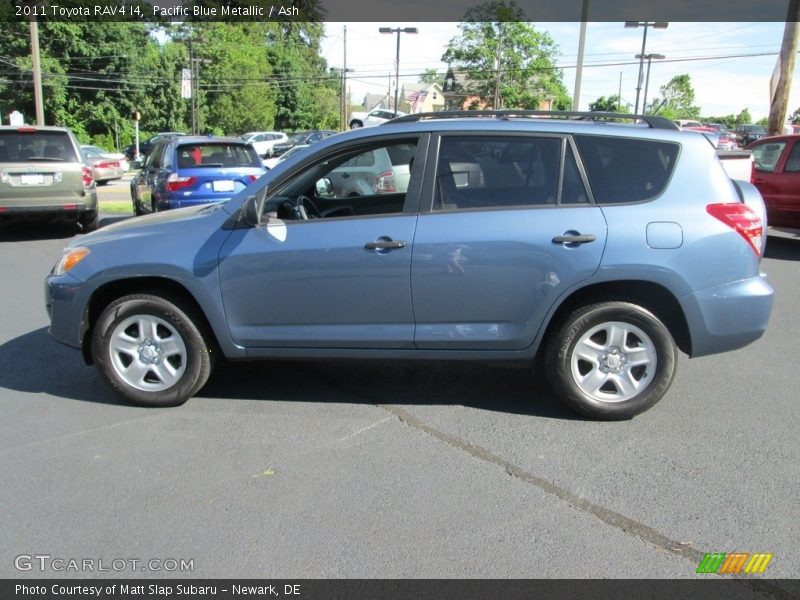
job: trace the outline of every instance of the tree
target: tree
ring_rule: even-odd
[[[619,95],[611,95],[607,98],[602,96],[593,102],[589,104],[589,110],[593,112],[615,112],[630,113],[630,105],[626,103],[624,105],[620,105],[620,99]]]
[[[660,96],[653,99],[647,112],[672,119],[700,119],[700,107],[694,104],[695,94],[688,74],[674,76],[666,85],[660,87]]]
[[[455,72],[465,73],[467,82],[465,92],[479,96],[495,107],[539,109],[541,102],[552,99],[556,108],[567,108],[571,103],[562,79],[562,73],[554,64],[559,49],[549,33],[537,31],[534,26],[526,22],[524,13],[514,0],[491,0],[467,11],[459,26],[460,34],[451,40],[441,60],[450,64]]]
[[[431,85],[435,83],[440,83],[444,81],[445,76],[442,74],[437,72],[436,69],[430,68],[425,70],[425,72],[419,76],[418,82],[424,84]]]

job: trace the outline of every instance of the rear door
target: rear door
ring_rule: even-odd
[[[601,210],[590,201],[584,178],[577,165],[572,144],[565,136],[499,134],[448,134],[433,142],[438,152],[433,152],[426,173],[423,197],[427,199],[427,210],[420,213],[415,240],[411,274],[413,305],[416,320],[415,345],[421,349],[465,349],[520,350],[531,345],[547,313],[559,295],[598,270],[606,237],[606,224]]]

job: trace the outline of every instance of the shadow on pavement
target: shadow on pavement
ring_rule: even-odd
[[[272,400],[306,402],[328,402],[358,404],[458,405],[491,411],[568,420],[580,419],[560,404],[546,385],[528,369],[492,366],[481,363],[412,361],[273,361],[220,364],[203,390],[198,393],[198,397],[240,400]],[[115,405],[126,404],[100,378],[94,367],[85,366],[79,350],[69,348],[50,338],[45,327],[0,344],[0,364],[7,365],[0,377],[0,387],[20,392],[46,394],[62,398]]]
[[[771,259],[791,261],[800,261],[800,239],[791,239],[787,237],[781,237],[770,235],[767,244],[764,256]]]
[[[0,221],[0,242],[32,241],[36,240],[57,239],[67,239],[76,236],[80,231],[80,227],[75,223],[66,222],[24,221],[8,220],[10,221]]]

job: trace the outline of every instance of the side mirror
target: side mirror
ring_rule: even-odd
[[[251,226],[256,226],[260,223],[261,211],[263,201],[259,201],[259,197],[263,199],[264,195],[258,194],[260,195],[252,195],[247,197],[242,206],[241,213],[243,219],[245,223]]]
[[[329,177],[325,177],[320,179],[316,183],[316,195],[321,197],[324,196],[328,196],[332,194],[332,183]]]

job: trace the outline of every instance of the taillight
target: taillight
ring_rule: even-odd
[[[750,160],[751,164],[751,168],[750,183],[753,184],[755,183],[756,175],[756,170],[755,161],[751,154]]]
[[[85,166],[82,169],[82,179],[84,187],[91,187],[94,183],[91,169]]]
[[[258,176],[254,175],[248,175],[248,178],[250,182],[253,182],[257,180],[258,178]]]
[[[762,222],[759,216],[751,209],[747,205],[740,203],[720,203],[716,204],[707,205],[706,209],[708,213],[733,229],[742,236],[754,252],[759,256],[761,255],[761,244],[763,232]]]
[[[394,193],[397,191],[395,185],[394,175],[392,171],[386,171],[377,175],[376,179],[375,190],[376,193]]]
[[[98,168],[102,168],[106,169],[111,168],[116,168],[120,166],[118,161],[104,161],[106,162],[101,162],[95,163],[95,167]]]
[[[167,190],[171,192],[179,190],[190,186],[194,184],[197,178],[194,176],[181,177],[176,174],[178,173],[172,173],[168,178],[166,184]]]

